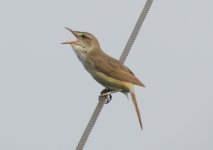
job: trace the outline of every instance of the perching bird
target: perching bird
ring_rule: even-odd
[[[63,44],[70,44],[72,47],[78,58],[82,63],[85,68],[92,76],[95,80],[105,87],[110,90],[123,92],[125,94],[129,92],[136,111],[141,128],[142,130],[143,128],[141,116],[136,99],[136,98],[133,86],[134,85],[145,87],[143,83],[134,75],[132,71],[122,64],[117,60],[113,58],[108,55],[103,51],[102,50],[96,37],[90,33],[86,32],[82,32],[71,30],[73,29],[65,28],[68,30],[76,37],[76,40],[62,43]]]

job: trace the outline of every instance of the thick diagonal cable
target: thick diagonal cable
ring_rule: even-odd
[[[153,1],[154,0],[147,0],[147,1],[139,17],[133,30],[131,34],[130,38],[129,38],[127,43],[119,60],[122,63],[124,63],[127,57],[134,42],[137,36],[144,21],[150,8]]]
[[[150,8],[153,1],[154,0],[147,0],[147,1],[143,9],[141,14],[140,15],[129,39],[123,51],[119,60],[122,63],[124,63],[134,42],[142,25],[147,14]],[[90,119],[89,123],[88,123],[86,128],[77,146],[76,150],[83,150],[83,149],[94,126],[100,114],[107,99],[107,97],[103,96],[99,96],[99,101],[93,113],[91,118]]]
[[[90,134],[90,133],[92,130],[95,124],[100,113],[101,112],[104,105],[106,101],[106,97],[102,96],[100,96],[99,99],[99,101],[92,115],[92,117],[91,117],[87,126],[78,144],[76,150],[82,150]]]

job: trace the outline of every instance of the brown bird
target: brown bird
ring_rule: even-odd
[[[131,98],[135,108],[141,128],[142,130],[143,128],[141,116],[136,99],[136,98],[133,86],[134,85],[145,87],[143,83],[135,76],[131,70],[122,64],[116,59],[115,59],[108,55],[103,51],[102,50],[98,41],[96,37],[90,33],[86,32],[82,32],[71,30],[73,29],[65,28],[68,30],[76,37],[76,40],[62,43],[63,44],[70,44],[72,47],[78,58],[82,63],[84,67],[92,76],[95,80],[105,87],[110,90],[123,92],[125,94],[129,92],[130,92]]]

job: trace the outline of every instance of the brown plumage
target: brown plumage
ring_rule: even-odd
[[[94,50],[89,53],[88,52],[87,58],[88,60],[93,62],[96,70],[101,72],[111,77],[121,81],[130,82],[136,85],[138,85],[144,87],[145,87],[143,83],[135,76],[131,70],[122,64],[116,59],[113,58],[106,54],[101,50]]]
[[[94,79],[105,87],[111,90],[118,90],[124,93],[130,92],[131,98],[136,111],[141,128],[142,130],[143,128],[141,116],[136,99],[133,86],[134,84],[137,85],[144,87],[144,84],[135,76],[131,70],[122,64],[117,60],[111,57],[102,51],[100,47],[99,43],[96,37],[90,33],[86,32],[84,32],[74,31],[68,28],[67,29],[75,35],[77,39],[76,41],[72,41],[63,43],[64,44],[70,44],[75,52],[77,56],[82,63],[86,70],[91,74]]]

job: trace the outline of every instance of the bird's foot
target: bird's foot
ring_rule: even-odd
[[[102,90],[100,97],[101,96],[107,97],[105,98],[107,99],[105,103],[106,104],[107,104],[111,101],[112,97],[111,93],[112,94],[117,92],[121,92],[121,90],[115,90],[106,89]]]
[[[112,94],[112,90],[108,89],[105,89],[101,91],[101,95],[100,96],[106,97],[106,101],[105,104],[107,104],[111,101],[112,97],[111,92]]]

